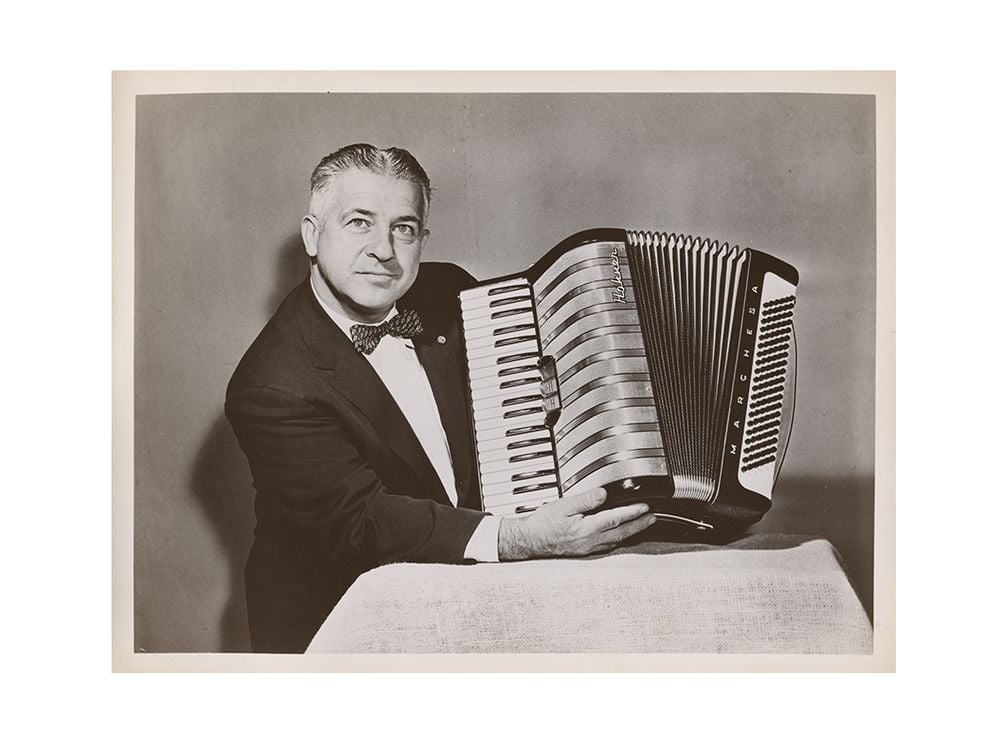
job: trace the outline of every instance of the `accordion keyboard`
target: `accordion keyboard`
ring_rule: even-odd
[[[530,284],[523,278],[514,278],[468,290],[460,294],[479,471],[484,506],[499,515],[529,510],[559,495],[554,443],[543,406],[542,376],[538,363],[541,353]]]

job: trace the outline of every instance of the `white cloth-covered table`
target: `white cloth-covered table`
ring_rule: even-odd
[[[622,552],[593,559],[563,559],[484,565],[393,564],[369,572],[357,579],[316,635],[307,653],[753,653],[866,654],[871,652],[873,629],[829,542],[815,538],[778,549],[691,546],[665,554]]]

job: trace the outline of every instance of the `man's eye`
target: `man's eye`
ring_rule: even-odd
[[[416,232],[415,227],[408,225],[396,225],[394,228],[395,231],[402,236],[407,237],[411,237],[415,236]]]
[[[348,226],[354,228],[366,228],[369,226],[369,222],[365,218],[357,217],[352,219],[348,222]]]

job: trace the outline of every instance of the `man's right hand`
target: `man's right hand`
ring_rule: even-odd
[[[500,561],[509,561],[548,557],[579,556],[608,551],[627,538],[651,526],[656,521],[646,504],[634,504],[585,515],[599,507],[607,498],[605,489],[598,489],[578,495],[560,498],[546,503],[528,515],[502,518],[499,528],[498,549]]]

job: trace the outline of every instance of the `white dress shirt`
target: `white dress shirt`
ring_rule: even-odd
[[[451,503],[457,507],[458,500],[451,453],[431,386],[411,340],[385,335],[371,355],[365,355],[408,422],[441,481]],[[474,532],[465,550],[465,558],[482,562],[498,562],[498,538],[500,519],[493,516],[486,516]],[[350,327],[358,324],[328,306],[321,298],[313,285],[312,290],[323,309],[338,327],[351,339]],[[380,323],[392,318],[397,312],[395,306]]]

